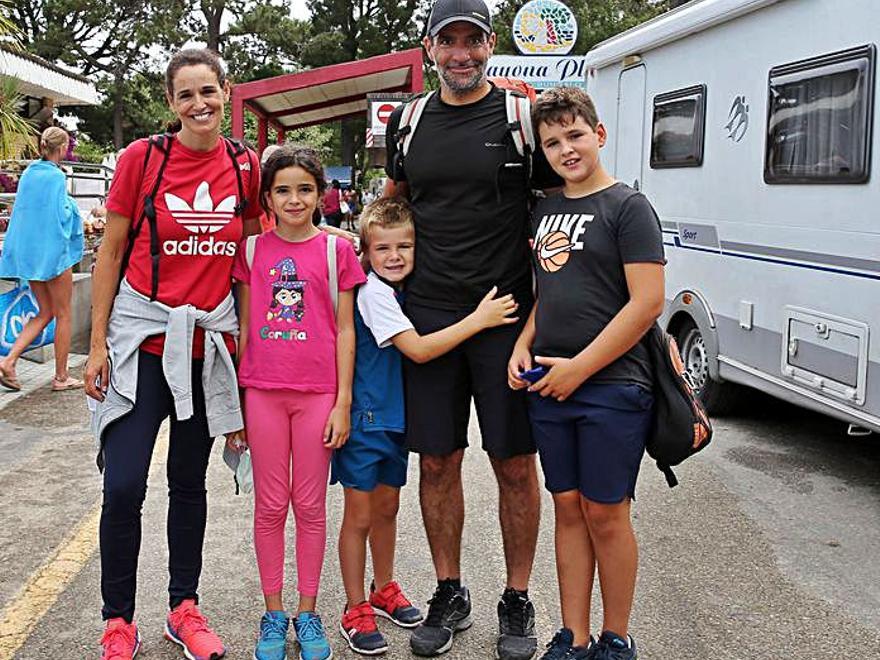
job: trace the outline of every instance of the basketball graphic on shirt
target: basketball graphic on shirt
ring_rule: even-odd
[[[571,250],[574,245],[570,242],[569,236],[565,233],[561,231],[553,231],[541,238],[535,250],[537,260],[540,266],[545,272],[552,273],[558,271],[568,262]]]

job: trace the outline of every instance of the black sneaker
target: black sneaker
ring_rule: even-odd
[[[448,583],[439,584],[429,602],[429,609],[425,621],[413,630],[410,639],[411,650],[416,656],[435,656],[447,652],[452,646],[454,634],[467,629],[472,625],[471,612],[471,605],[467,588],[462,586],[457,589]]]
[[[546,652],[541,656],[541,660],[566,660],[572,649],[573,639],[573,632],[569,629],[564,627],[559,629],[549,643],[546,644]]]
[[[522,592],[508,587],[502,596],[497,608],[499,621],[499,635],[496,647],[496,657],[500,660],[531,660],[534,656],[537,649],[537,640],[534,629],[535,619],[534,607],[528,597],[527,592]]]
[[[627,634],[627,639],[608,631],[604,631],[594,647],[593,653],[590,657],[590,660],[636,660],[638,656],[636,644],[633,638]]]

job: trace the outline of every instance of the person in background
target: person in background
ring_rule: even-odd
[[[53,127],[55,123],[54,112],[54,99],[50,97],[43,97],[42,102],[42,106],[30,119],[36,127],[41,133],[50,127]]]
[[[16,374],[16,364],[20,356],[54,318],[56,322],[55,333],[55,373],[51,386],[53,392],[83,387],[83,381],[70,377],[68,365],[72,331],[71,306],[73,286],[72,267],[83,258],[84,234],[83,222],[75,202],[66,192],[66,178],[59,165],[68,148],[68,134],[60,127],[49,127],[41,135],[39,144],[41,159],[29,165],[20,179],[0,262],[0,277],[15,278],[28,281],[38,303],[38,314],[27,322],[14,343],[8,355],[0,360],[0,384],[14,392],[22,388]]]
[[[330,186],[326,190],[323,195],[322,213],[326,221],[329,226],[340,228],[343,215],[341,211],[341,203],[342,199],[341,195],[340,184],[339,180],[333,179]]]
[[[273,230],[275,227],[275,217],[269,212],[264,209],[260,216],[260,221],[261,231],[264,233]],[[282,146],[273,144],[274,145],[269,145],[264,149],[260,159],[261,165],[261,169],[264,168],[266,163],[271,155],[281,148]]]

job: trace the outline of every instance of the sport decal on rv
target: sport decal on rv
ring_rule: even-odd
[[[739,142],[744,136],[748,128],[749,122],[748,115],[749,107],[746,103],[746,97],[743,95],[737,95],[733,101],[728,114],[728,123],[724,126],[728,133],[727,137],[735,142]]]

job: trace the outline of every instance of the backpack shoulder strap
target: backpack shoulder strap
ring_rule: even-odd
[[[248,152],[248,148],[242,141],[232,138],[224,138],[227,142],[232,148],[235,156],[240,156],[245,154]]]
[[[251,235],[246,238],[245,249],[246,262],[249,270],[252,270],[255,251],[256,241],[259,235]]]
[[[327,239],[327,258],[330,296],[333,304],[334,314],[338,308],[338,280],[336,252],[336,246],[337,236],[333,234],[328,234]]]
[[[148,222],[150,231],[150,247],[152,276],[151,289],[151,299],[155,301],[158,291],[159,247],[159,240],[154,201],[155,197],[159,190],[164,172],[168,162],[173,142],[173,134],[167,133],[160,135],[154,135],[149,138],[143,164],[142,181],[145,179],[151,155],[154,148],[162,152],[162,159],[153,185],[149,193],[144,196],[143,209],[137,221],[133,223],[129,231],[128,242],[122,260],[120,270],[120,282],[124,278],[129,263],[135,240],[139,234],[145,220]]]
[[[227,153],[232,161],[233,167],[236,177],[238,192],[238,200],[234,210],[235,216],[242,216],[248,205],[248,200],[244,192],[243,180],[241,172],[241,167],[238,161],[238,157],[246,153],[250,164],[250,153],[246,146],[240,142],[229,138],[223,137],[224,142],[226,146]],[[252,171],[253,166],[252,163],[250,166]]]
[[[519,156],[528,157],[535,151],[535,141],[531,121],[531,104],[527,96],[505,88],[505,106],[507,118],[507,123]]]
[[[400,124],[397,132],[399,152],[405,157],[408,152],[412,137],[417,127],[421,117],[428,102],[436,92],[432,90],[411,100],[406,103],[402,112]]]

